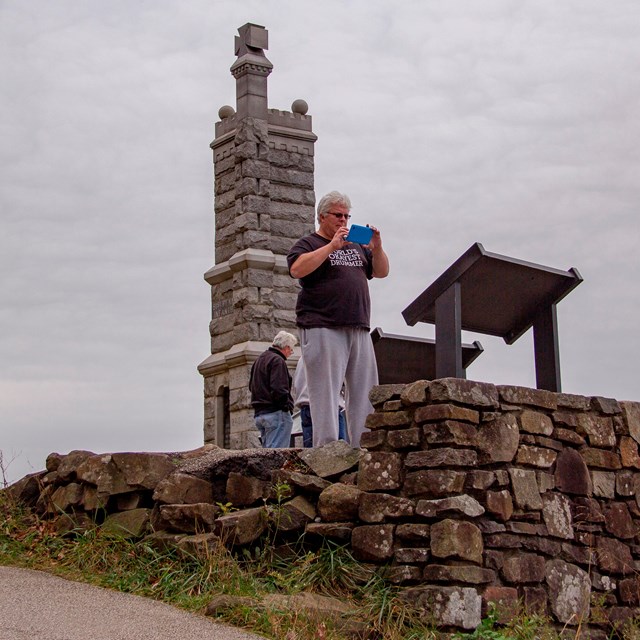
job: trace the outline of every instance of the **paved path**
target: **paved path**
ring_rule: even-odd
[[[81,583],[72,582],[43,572],[0,566],[0,640],[85,640],[93,638],[104,640],[265,640],[263,638],[153,600]]]

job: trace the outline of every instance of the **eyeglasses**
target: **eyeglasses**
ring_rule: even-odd
[[[327,212],[327,214],[334,216],[337,218],[348,220],[352,217],[351,215],[347,213],[343,213]]]

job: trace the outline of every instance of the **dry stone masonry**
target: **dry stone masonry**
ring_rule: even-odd
[[[318,449],[247,450],[231,451],[208,445],[194,452],[178,454],[95,454],[84,452],[48,456],[47,471],[21,479],[10,491],[44,514],[65,514],[56,519],[62,529],[98,521],[105,527],[198,554],[221,538],[229,545],[255,544],[273,523],[276,511],[278,534],[283,541],[301,536],[312,546],[326,538],[347,545],[361,562],[376,565],[407,600],[445,628],[474,629],[493,602],[504,620],[520,607],[549,615],[557,625],[589,630],[592,638],[605,638],[611,629],[640,614],[640,453],[640,403],[452,379],[374,387],[370,396],[375,408],[359,450],[339,441]]]

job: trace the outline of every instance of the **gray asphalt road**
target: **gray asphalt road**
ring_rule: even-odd
[[[137,596],[112,591],[98,587],[69,581],[42,572],[9,567],[0,567],[0,640],[87,640],[93,638],[104,640],[265,640],[262,637],[214,622],[208,618],[189,613],[166,604]]]

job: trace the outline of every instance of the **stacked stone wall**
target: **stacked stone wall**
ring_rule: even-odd
[[[86,452],[49,456],[46,472],[27,477],[15,485],[12,491],[46,514],[66,513],[68,519],[95,518],[100,508],[106,522],[131,520],[139,536],[153,528],[151,537],[192,549],[223,536],[232,546],[254,543],[265,531],[277,503],[277,527],[283,541],[304,535],[305,544],[316,545],[326,537],[348,546],[356,558],[379,569],[425,616],[447,628],[474,629],[493,603],[504,621],[518,609],[547,614],[559,627],[579,628],[593,638],[606,638],[612,629],[640,614],[640,404],[454,379],[375,387],[370,394],[376,411],[367,418],[370,431],[363,436],[361,450],[339,442],[315,449],[225,451],[211,446],[189,454],[94,454]],[[231,514],[220,509],[219,503],[237,508]]]

